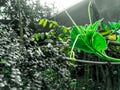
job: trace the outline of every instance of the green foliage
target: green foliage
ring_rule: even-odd
[[[88,53],[93,53],[97,55],[99,57],[103,59],[113,61],[120,62],[120,59],[115,59],[117,58],[108,57],[105,53],[106,48],[107,50],[107,44],[105,39],[101,34],[97,32],[97,29],[100,24],[102,20],[100,20],[91,25],[90,23],[90,25],[82,26],[75,26],[72,28],[71,37],[71,41],[70,46],[72,46],[72,49],[75,48],[79,50],[82,50]],[[74,51],[70,50],[72,51],[71,53]]]
[[[112,30],[116,31],[116,30],[120,29],[120,21],[116,22],[109,22],[109,25],[111,29]]]
[[[75,58],[79,58],[84,59],[83,56],[83,52],[79,51],[82,49],[86,52],[93,53],[95,53],[95,50],[98,50],[97,55],[104,56],[98,52],[103,52],[106,48],[106,43],[104,38],[97,31],[97,29],[100,23],[100,21],[98,21],[92,25],[80,26],[74,26],[73,28],[69,28],[64,26],[59,25],[57,22],[50,20],[41,19],[42,21],[39,22],[39,24],[45,28],[47,27],[50,28],[50,32],[40,33],[39,33],[34,32],[38,29],[39,30],[44,28],[39,28],[35,26],[37,26],[38,22],[33,19],[39,19],[42,17],[41,10],[35,4],[31,4],[26,7],[27,3],[23,2],[27,0],[20,0],[21,4],[17,3],[18,0],[8,0],[10,1],[8,2],[12,4],[7,5],[6,10],[12,14],[5,15],[12,20],[9,24],[10,25],[1,25],[0,30],[0,37],[1,35],[0,42],[1,40],[0,45],[1,46],[0,51],[0,85],[0,90],[39,90],[37,89],[46,90],[83,90],[86,84],[90,87],[91,86],[95,86],[90,90],[97,90],[100,88],[102,89],[100,90],[104,90],[103,86],[106,87],[106,78],[109,74],[105,72],[106,76],[105,79],[101,69],[99,70],[100,80],[97,81],[95,77],[99,79],[97,75],[91,72],[97,72],[97,69],[92,68],[90,72],[90,79],[89,81],[89,77],[83,86],[84,82],[85,81],[83,77],[84,65],[76,62]],[[21,11],[22,19],[21,21],[24,32],[24,45],[20,45],[20,38],[18,34],[19,27],[15,27],[20,25],[19,24],[19,11],[18,6],[20,5],[22,13]],[[71,52],[70,53],[71,48],[69,46],[70,36],[70,32],[72,36],[73,34],[73,40],[72,44],[74,44],[75,39],[77,41],[74,48],[80,49],[73,51],[76,53],[70,62],[65,60],[63,57],[67,57],[70,56]],[[85,59],[93,60],[97,60],[97,57],[91,55]],[[114,56],[120,56],[116,52],[112,52]],[[117,83],[118,79],[119,78],[112,77],[114,79]],[[13,23],[14,21],[18,21],[17,23]],[[79,35],[78,39],[75,38]],[[95,87],[99,87],[97,85],[100,87],[96,89]],[[119,46],[117,50],[119,51]],[[4,1],[8,1],[6,0],[1,0]],[[5,3],[0,3],[0,4],[4,4]],[[115,75],[118,77],[118,74]],[[28,7],[31,6],[31,8]],[[79,39],[80,42],[78,42]],[[105,81],[104,83],[102,82]]]
[[[37,34],[33,36],[35,32],[43,28],[38,28],[38,22],[37,20],[42,18],[43,16],[49,18],[50,18],[51,14],[50,15],[51,10],[46,7],[41,6],[40,4],[35,2],[36,1],[41,1],[39,0],[32,1],[28,0],[0,0],[0,5],[3,9],[0,13],[2,16],[2,20],[0,20],[0,68],[0,90],[35,90],[39,89],[46,90],[46,89],[42,89],[46,86],[51,86],[52,90],[58,86],[54,87],[53,88],[54,81],[50,80],[53,82],[52,85],[48,84],[46,78],[43,77],[43,72],[48,68],[56,68],[55,62],[57,64],[56,60],[57,61],[55,53],[57,54],[60,51],[56,52],[58,48],[53,48],[53,45],[49,42],[54,40],[50,39],[47,38],[49,37],[47,33],[41,33],[37,35]],[[24,43],[22,46],[20,43],[20,26],[23,30]],[[34,36],[36,40],[40,40],[39,41],[35,41],[30,38],[33,38]],[[47,79],[51,78],[53,77],[49,74]],[[39,43],[38,42],[42,42],[42,46],[40,47]],[[53,71],[54,75],[56,75],[57,71]],[[51,36],[55,33],[51,32]],[[56,82],[60,80],[56,79]],[[44,50],[48,50],[48,52],[46,51]],[[64,65],[60,65],[60,67],[62,66]],[[47,8],[47,13],[46,11]]]
[[[79,36],[75,44],[74,48],[82,50],[89,53],[96,53],[96,51],[102,51],[106,49],[107,47],[106,42],[104,36],[103,38],[101,34],[100,36],[100,34],[96,32],[97,28],[100,24],[101,20],[99,21],[98,21],[92,25],[88,25],[87,27],[85,26],[80,27],[82,26],[77,27],[79,26],[75,26],[72,28],[71,37],[71,41],[70,46],[73,46],[74,42],[75,41],[77,36],[79,35]]]
[[[120,36],[119,34],[117,41],[120,42]]]
[[[120,60],[115,58],[108,57],[105,53],[105,51],[107,48],[107,46],[106,39],[98,32],[97,31],[98,28],[101,23],[102,20],[99,20],[92,24],[83,26],[76,26],[76,23],[74,27],[73,25],[72,31],[69,31],[70,34],[71,32],[71,36],[70,47],[72,47],[71,52],[70,58],[73,53],[73,48],[84,51],[88,53],[93,53],[100,57],[101,58],[106,60],[115,61],[119,62]],[[63,26],[61,26],[57,24],[52,24],[54,23],[50,21],[45,19],[41,19],[39,23],[41,25],[44,27],[48,26],[47,25],[47,22],[50,28],[52,25],[56,27],[57,28],[61,29],[64,32],[57,37],[61,37],[63,41],[67,41],[66,35],[67,35],[66,33],[68,32],[67,29],[69,30],[71,30]],[[108,29],[110,28],[105,24],[102,25],[102,26],[105,32],[108,31],[112,31]],[[109,39],[111,39],[114,35],[112,36],[110,33]],[[38,42],[38,39],[37,40]]]
[[[113,32],[117,34],[117,38],[116,41],[120,42],[119,38],[120,36],[120,21],[116,22],[109,22],[110,27],[113,31]]]
[[[101,24],[103,30],[106,31],[110,30],[111,29],[107,26],[109,25],[107,25],[103,23],[102,22],[102,26]]]
[[[59,25],[56,21],[45,19],[44,18],[39,21],[39,25],[43,26],[44,28],[47,27],[50,29],[58,29],[62,31],[64,32],[62,33],[66,33],[70,32],[70,28],[63,26]]]
[[[40,25],[44,27],[47,27],[47,24],[49,28],[53,28],[58,27],[58,23],[57,22],[52,20],[48,20],[43,18],[43,20],[42,18],[39,22],[39,26]]]
[[[79,38],[78,36],[78,38],[75,44],[74,48],[85,51],[86,52],[93,53],[92,49],[88,47],[90,46],[86,45],[89,43],[87,42],[86,42],[88,39],[85,38],[85,35],[81,34]],[[71,39],[70,46],[73,46],[75,40],[78,34],[79,35],[81,33],[77,30],[80,30],[76,28],[78,26],[72,28],[71,36]],[[85,40],[85,41],[84,41],[84,40]]]
[[[49,31],[51,32],[48,32],[50,36],[52,36],[56,35],[58,39],[64,41],[62,42],[66,42],[68,39],[69,35],[71,31],[71,29],[67,27],[59,25],[56,21],[44,19],[42,19],[39,21],[39,25],[40,25],[45,28],[48,27],[50,29],[54,29]],[[38,41],[39,35],[37,35],[35,34],[36,41]],[[55,29],[59,30],[60,31],[55,31]],[[58,32],[58,33],[57,34],[57,32]],[[61,32],[61,33],[60,34],[60,32]]]
[[[119,33],[120,29],[120,21],[116,22],[109,22],[109,25],[102,23],[102,28],[104,32],[100,32],[102,35],[107,37],[107,39],[117,41],[119,42],[120,31]]]
[[[34,34],[34,38],[36,42],[37,41],[46,39],[48,35],[44,33],[36,33],[38,34]]]

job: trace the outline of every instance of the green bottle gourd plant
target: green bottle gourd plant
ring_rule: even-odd
[[[71,53],[73,53],[73,49],[75,48],[76,49],[81,50],[88,53],[92,53],[103,59],[110,61],[120,62],[120,59],[110,57],[106,55],[105,50],[107,49],[107,45],[106,40],[101,34],[96,31],[99,24],[100,24],[101,20],[99,21],[98,21],[91,25],[85,26],[74,26],[72,29],[71,35],[71,39],[70,46],[72,46]],[[72,58],[72,55],[71,56]]]
[[[71,32],[71,37],[70,46],[72,47],[71,52],[70,58],[73,59],[74,59],[74,54],[73,49],[76,49],[81,50],[88,53],[92,53],[105,60],[117,62],[120,62],[120,59],[107,56],[105,52],[105,51],[107,48],[107,43],[105,38],[98,32],[97,31],[98,27],[101,23],[102,19],[92,24],[91,22],[91,18],[90,20],[90,24],[89,25],[81,26],[76,25],[76,24],[72,18],[66,10],[65,11],[67,15],[70,19],[74,25]],[[90,14],[89,15],[90,17]]]

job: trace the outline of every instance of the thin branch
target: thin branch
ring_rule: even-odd
[[[91,61],[85,60],[75,59],[76,62],[79,62],[85,64],[99,64],[103,65],[112,64],[116,65],[120,64],[120,62],[113,62],[101,61]],[[59,58],[66,60],[71,61],[71,59],[72,58],[66,57],[59,56]]]
[[[117,46],[120,46],[120,42],[113,41],[109,41],[109,44]]]

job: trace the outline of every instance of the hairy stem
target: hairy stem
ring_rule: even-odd
[[[92,24],[91,14],[90,11],[91,1],[90,0],[88,7],[88,16],[90,23],[91,26]]]

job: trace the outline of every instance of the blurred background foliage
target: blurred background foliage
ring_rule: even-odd
[[[0,90],[119,90],[120,88],[120,70],[119,65],[112,65],[108,63],[108,65],[97,65],[89,64],[89,65],[77,62],[67,61],[62,57],[69,57],[70,53],[69,41],[70,37],[69,36],[70,32],[69,29],[65,30],[66,29],[54,28],[55,29],[44,28],[38,24],[38,23],[41,18],[45,18],[49,19],[52,17],[53,9],[55,8],[51,8],[47,6],[43,7],[43,6],[39,4],[39,0],[36,0],[36,2],[34,2],[30,0],[0,0]],[[79,51],[75,51],[76,55],[75,56],[76,58],[84,60],[89,60],[98,61],[101,60],[97,57],[93,55],[84,53],[85,52]],[[120,57],[119,55],[120,47],[118,46],[109,45],[107,52],[109,56],[118,57]]]

